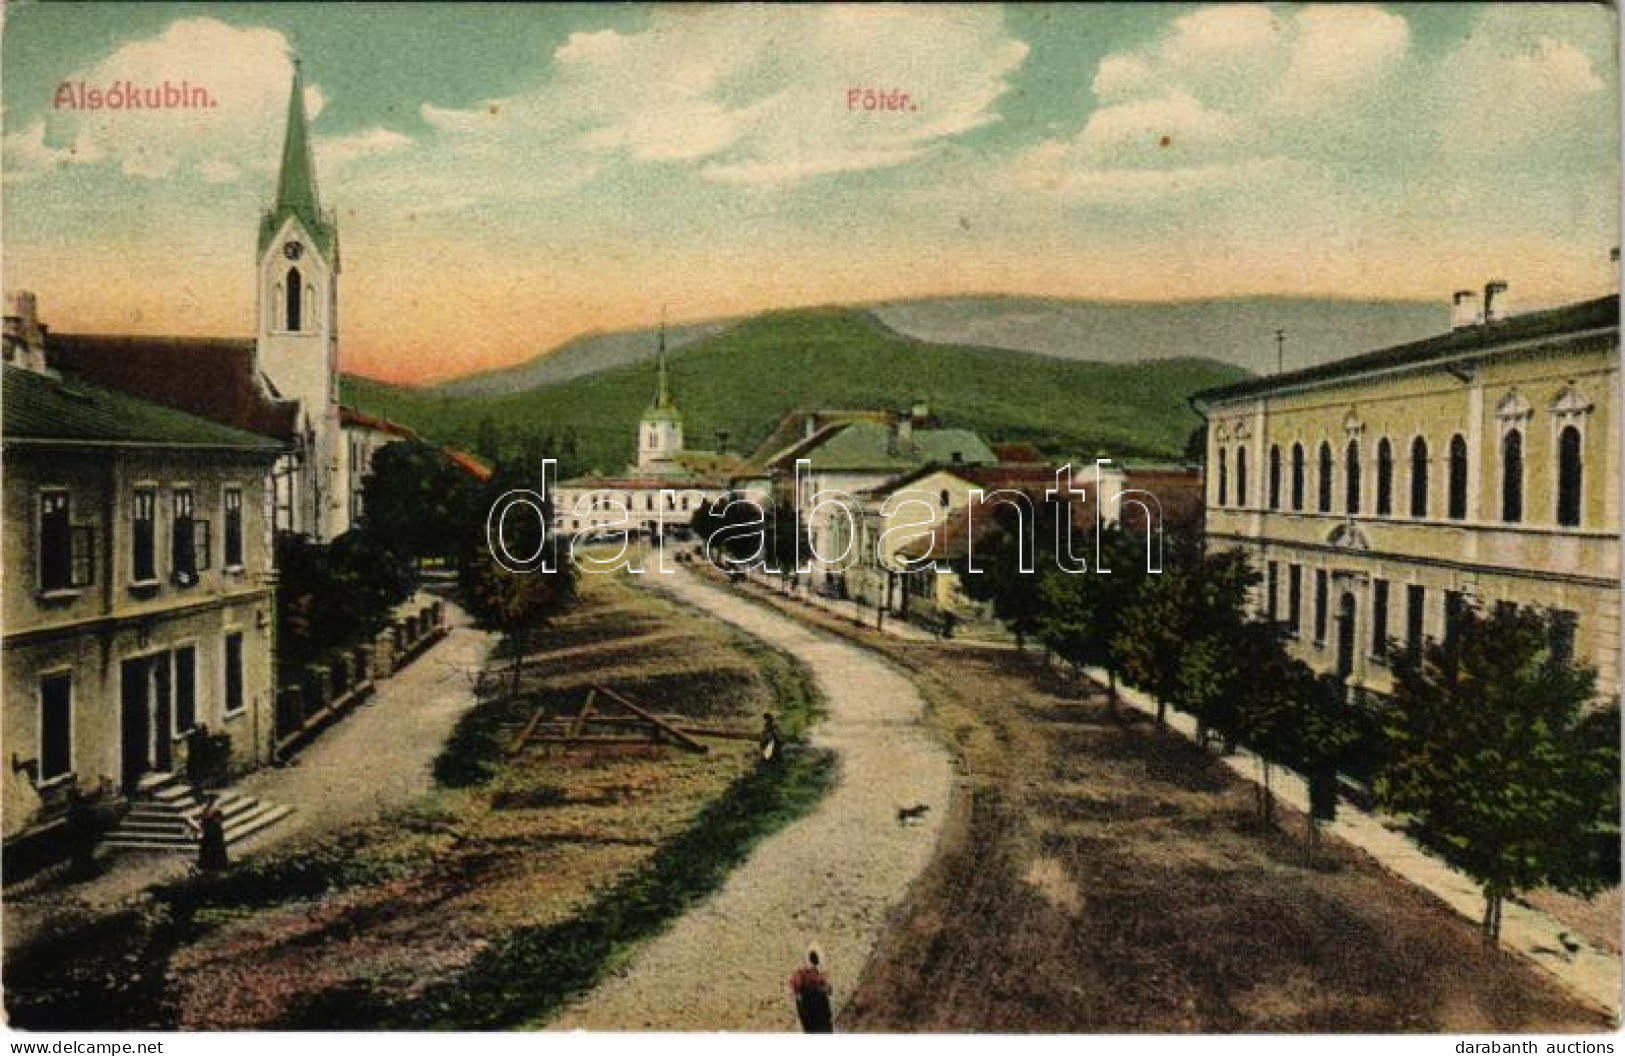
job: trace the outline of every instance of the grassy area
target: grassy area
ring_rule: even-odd
[[[964,776],[935,859],[872,960],[841,1018],[844,1030],[1155,1032],[1468,1032],[1602,1029],[1607,1023],[1512,954],[1484,947],[1472,924],[1347,845],[1327,837],[1313,857],[1305,851],[1302,817],[1282,808],[1279,829],[1256,821],[1252,787],[1198,747],[1136,715],[1111,715],[1089,686],[1044,667],[1035,655],[961,644],[903,642],[764,594],[761,599],[883,653],[909,671]]]
[[[1178,457],[1198,419],[1185,400],[1193,392],[1246,376],[1240,368],[1204,359],[1165,359],[1130,365],[1063,360],[1004,350],[925,342],[896,333],[869,313],[845,308],[768,313],[690,345],[671,356],[671,371],[691,447],[710,448],[716,430],[728,430],[733,449],[750,450],[786,412],[800,407],[902,408],[924,398],[951,424],[975,428],[991,439],[1030,440],[1057,457],[1091,457],[1103,450],[1114,456]],[[451,397],[345,378],[345,400],[416,427],[437,439],[472,445],[483,417],[510,428],[543,421],[549,429],[574,429],[580,440],[580,467],[615,471],[633,459],[631,426],[651,399],[653,364],[639,363],[524,392],[494,397]]]
[[[539,635],[524,680],[524,700],[483,703],[467,714],[436,765],[440,783],[411,808],[356,829],[301,840],[245,862],[226,875],[166,885],[129,910],[84,921],[7,957],[6,1000],[13,1024],[42,1028],[129,1027],[232,1028],[500,1027],[539,1022],[720,882],[757,840],[816,803],[830,776],[830,759],[795,744],[776,771],[759,770],[749,741],[714,741],[704,756],[653,746],[618,752],[578,749],[507,753],[513,730],[537,705],[573,713],[588,681],[608,683],[657,710],[714,726],[755,729],[762,711],[775,711],[792,740],[815,718],[820,702],[799,663],[707,617],[646,594],[611,576],[588,577],[578,608]]]

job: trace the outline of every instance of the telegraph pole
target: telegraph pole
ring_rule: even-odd
[[[1285,333],[1284,329],[1275,329],[1275,336],[1277,347],[1277,374],[1284,372],[1284,347]]]

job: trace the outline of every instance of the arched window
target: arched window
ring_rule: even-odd
[[[1449,451],[1448,507],[1447,512],[1450,519],[1461,520],[1466,518],[1467,510],[1467,483],[1468,469],[1467,446],[1464,439],[1459,433],[1451,438]]]
[[[1304,507],[1305,493],[1305,453],[1302,444],[1294,443],[1292,455],[1292,479],[1291,488],[1292,510],[1297,511],[1302,511]]]
[[[1268,475],[1268,505],[1271,510],[1279,510],[1281,501],[1281,454],[1279,445],[1272,445],[1270,449]]]
[[[1392,446],[1388,438],[1384,437],[1378,441],[1377,452],[1376,513],[1380,516],[1392,515],[1393,457]]]
[[[1244,507],[1247,502],[1247,460],[1245,447],[1238,447],[1236,454],[1236,480],[1235,495],[1236,505]]]
[[[287,274],[285,285],[286,297],[285,329],[289,331],[301,331],[303,283],[298,268],[290,268]]]
[[[1429,490],[1428,467],[1428,453],[1426,441],[1420,436],[1412,440],[1410,460],[1410,516],[1425,519],[1428,515],[1428,496]]]
[[[1562,526],[1575,527],[1581,523],[1581,505],[1583,473],[1580,429],[1571,425],[1563,428],[1559,436],[1558,451],[1558,476],[1557,523]]]
[[[1522,521],[1523,503],[1523,448],[1521,431],[1514,429],[1505,434],[1502,444],[1502,520],[1508,523],[1518,523]]]
[[[1333,478],[1333,457],[1329,443],[1323,441],[1319,448],[1318,461],[1318,510],[1322,513],[1330,513],[1332,506]]]
[[[1222,507],[1228,504],[1228,453],[1226,448],[1220,447],[1218,453],[1217,505]]]
[[[1352,439],[1347,443],[1345,463],[1345,512],[1352,515],[1359,512],[1361,501],[1361,471],[1358,442]]]

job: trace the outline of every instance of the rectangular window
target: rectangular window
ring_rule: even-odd
[[[1373,579],[1372,588],[1372,655],[1380,658],[1387,655],[1389,594],[1389,582],[1384,579]]]
[[[242,632],[228,633],[224,639],[224,713],[229,715],[241,711],[244,706],[243,637]]]
[[[243,565],[242,502],[242,492],[240,488],[232,487],[224,490],[223,499],[224,527],[223,532],[223,565],[228,568],[239,568]]]
[[[1462,592],[1446,590],[1444,596],[1444,642],[1447,650],[1453,650],[1457,643],[1464,600]]]
[[[1295,637],[1300,633],[1301,619],[1302,571],[1301,566],[1294,564],[1289,566],[1288,585],[1288,619],[1290,634]]]
[[[47,491],[40,494],[39,568],[40,586],[43,591],[65,590],[72,588],[72,543],[70,527],[70,499],[67,491]]]
[[[132,580],[138,583],[152,582],[157,578],[156,555],[156,515],[157,495],[154,488],[137,488],[134,494],[132,506]]]
[[[189,646],[178,648],[174,653],[174,724],[176,734],[185,734],[197,724],[196,696],[196,651],[194,647]]]
[[[44,677],[39,683],[40,707],[39,771],[41,781],[48,781],[72,773],[72,680],[70,674],[64,673]]]
[[[1406,587],[1406,645],[1408,649],[1415,650],[1420,648],[1423,642],[1425,605],[1425,589],[1422,585],[1412,584]]]
[[[171,572],[178,577],[195,577],[197,571],[194,535],[194,496],[190,489],[177,489],[172,494],[171,561]]]
[[[1273,623],[1277,618],[1277,604],[1279,567],[1277,561],[1267,561],[1265,588],[1266,592],[1265,605],[1266,617]]]
[[[1314,639],[1317,644],[1324,644],[1326,637],[1329,595],[1328,574],[1324,569],[1315,571],[1314,624]]]
[[[1549,646],[1552,662],[1564,664],[1571,662],[1574,658],[1578,621],[1578,615],[1571,611],[1555,610],[1550,613]]]

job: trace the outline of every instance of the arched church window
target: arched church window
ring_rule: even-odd
[[[1247,463],[1245,447],[1238,447],[1236,453],[1236,505],[1245,506],[1247,502]]]
[[[1271,510],[1279,510],[1281,501],[1281,477],[1282,471],[1280,445],[1271,445],[1269,459],[1268,505]]]
[[[287,274],[285,286],[286,293],[285,310],[285,329],[289,331],[298,331],[302,329],[302,315],[303,287],[302,278],[297,268],[290,268]]]
[[[1323,441],[1319,448],[1318,459],[1318,512],[1329,513],[1332,508],[1333,482],[1333,459],[1330,443]]]
[[[1347,443],[1345,462],[1345,512],[1351,515],[1359,513],[1361,502],[1361,468],[1358,441],[1352,439]]]

